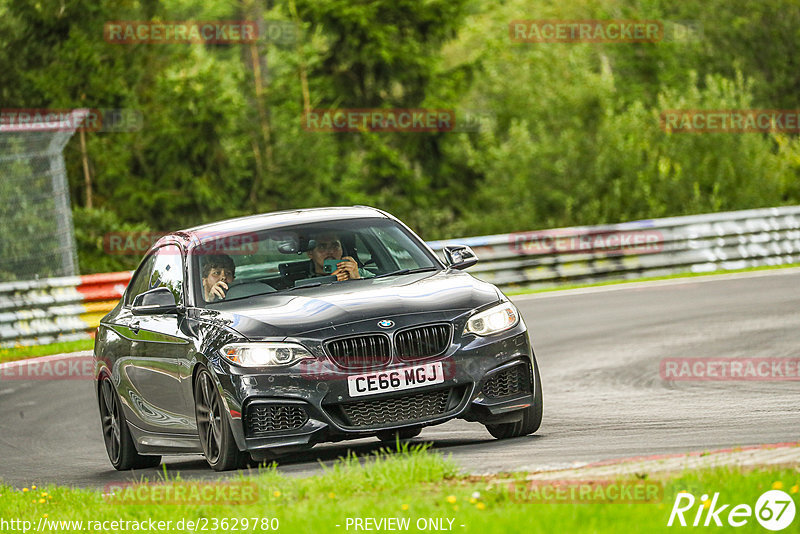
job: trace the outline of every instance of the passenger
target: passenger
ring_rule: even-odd
[[[235,265],[230,256],[223,254],[218,255],[203,256],[202,279],[202,285],[205,302],[212,302],[224,299],[229,288],[229,284],[233,283],[235,276]]]
[[[365,269],[359,268],[357,263],[353,257],[349,256],[342,256],[343,252],[343,248],[338,235],[334,233],[326,233],[316,236],[311,242],[314,246],[309,249],[307,253],[311,261],[310,277],[335,275],[338,281],[373,277],[375,275]],[[324,263],[325,259],[341,260],[337,265],[337,269],[330,273],[324,272]]]

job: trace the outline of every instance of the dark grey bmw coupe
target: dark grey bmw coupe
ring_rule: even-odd
[[[542,416],[542,396],[539,372],[524,322],[515,307],[497,288],[462,271],[478,261],[468,246],[446,246],[444,262],[417,236],[396,218],[378,209],[358,206],[287,211],[229,220],[167,234],[151,248],[133,276],[119,304],[101,322],[95,339],[96,389],[106,449],[113,466],[119,470],[157,466],[165,454],[203,453],[212,469],[222,471],[311,447],[316,443],[375,436],[382,440],[410,439],[425,427],[458,418],[481,423],[498,439],[532,434],[539,428]]]

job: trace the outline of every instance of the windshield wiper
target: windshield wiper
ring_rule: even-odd
[[[413,274],[423,272],[435,271],[437,267],[420,267],[422,268],[408,269],[402,269],[392,272],[381,274],[374,277],[372,279],[392,276],[396,276],[400,275]]]

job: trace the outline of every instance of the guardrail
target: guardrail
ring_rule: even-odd
[[[665,275],[689,272],[712,272],[768,265],[779,265],[800,262],[800,206],[793,206],[637,221],[610,225],[576,227],[438,241],[429,244],[439,255],[447,244],[461,244],[471,246],[481,261],[468,272],[508,291],[525,288],[543,288],[569,284]],[[100,319],[115,306],[131,276],[130,271],[0,284],[0,347],[38,344],[90,338]]]
[[[18,345],[34,345],[91,338],[101,318],[115,306],[128,283],[132,272],[122,272],[11,282],[0,284],[0,347],[12,347]]]
[[[451,243],[472,246],[480,262],[468,271],[476,277],[493,283],[506,290],[555,287],[560,285],[659,276],[688,272],[697,273],[738,269],[768,265],[779,265],[800,262],[800,206],[791,206],[637,221],[618,224],[567,228],[438,241],[428,244],[438,252]]]

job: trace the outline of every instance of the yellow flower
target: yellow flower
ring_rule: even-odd
[[[47,501],[43,498],[41,498],[40,500],[39,498],[39,503],[42,504],[46,502]]]
[[[800,490],[800,485],[794,485],[791,489],[791,493],[798,493]]]
[[[277,498],[281,496],[281,492],[276,490],[276,491],[273,492],[273,496]]]
[[[469,501],[471,504],[475,504],[477,501],[477,499],[475,498],[470,498]]]
[[[25,489],[24,487],[22,491],[24,492],[28,492],[29,491],[27,487]]]
[[[47,492],[43,492],[41,495],[41,496],[46,497],[48,495]]]
[[[458,511],[459,509],[458,505],[454,505],[453,508],[454,511]]]
[[[329,498],[334,499],[335,497],[335,493],[331,492],[328,495]]]
[[[711,501],[709,500],[705,500],[707,501],[703,501],[703,507],[704,509],[708,509],[710,507]]]
[[[46,518],[48,517],[48,514],[42,514],[44,515],[41,517]]]
[[[475,505],[476,507],[476,508],[480,510],[484,510],[485,509],[485,505],[483,502],[479,502]]]
[[[773,482],[772,489],[776,490],[780,490],[783,489],[783,483],[779,481]]]
[[[48,494],[47,499],[52,499],[52,497],[53,496],[49,495]]]
[[[32,489],[34,490],[38,487],[36,485],[32,485]]]
[[[453,495],[451,495],[446,498],[447,502],[453,504],[457,501],[457,498]]]
[[[409,505],[407,504],[402,504],[401,509],[403,510],[407,510],[409,509]]]

